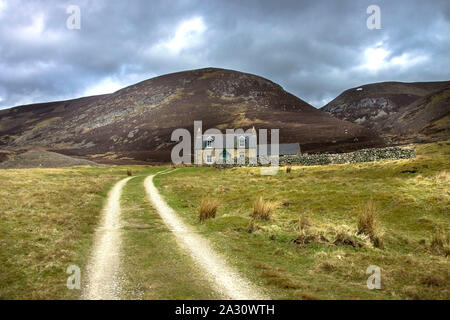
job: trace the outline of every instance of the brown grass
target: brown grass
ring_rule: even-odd
[[[300,231],[301,230],[305,229],[311,226],[311,223],[307,215],[303,214],[302,214],[298,222],[297,227]]]
[[[297,292],[299,293],[295,293],[295,297],[302,300],[319,300],[320,298],[311,294],[304,292]]]
[[[343,230],[339,230],[337,234],[333,243],[333,244],[338,245],[348,245],[354,247],[360,247],[364,246],[363,242],[359,239],[355,237],[347,231]]]
[[[449,183],[450,181],[450,172],[448,171],[442,171],[437,174],[436,173],[435,180],[438,182]]]
[[[207,198],[202,200],[199,210],[199,219],[200,221],[204,221],[208,219],[211,219],[216,217],[217,210],[220,204],[217,200]]]
[[[251,217],[256,220],[270,220],[272,211],[275,207],[275,204],[269,202],[264,200],[261,196],[254,202],[253,209],[253,210],[251,214]]]
[[[362,210],[358,218],[357,230],[358,234],[364,234],[370,237],[371,240],[375,247],[382,248],[384,244],[383,239],[381,235],[378,230],[377,224],[375,220],[377,213],[377,209],[373,200],[369,200]]]
[[[285,275],[282,274],[278,271],[270,269],[266,269],[261,272],[262,277],[267,279],[266,282],[267,284],[272,285],[279,288],[286,289],[299,289],[302,287],[301,286],[290,279]]]
[[[360,234],[365,234],[371,236],[369,235],[375,234],[375,222],[374,217],[376,213],[376,208],[374,202],[371,200],[367,202],[367,203],[363,208],[363,209],[358,218],[358,224],[357,226],[359,235]]]
[[[78,299],[79,290],[67,290],[66,280],[69,275],[65,273],[66,268],[73,264],[79,266],[82,270],[87,262],[92,242],[92,235],[99,221],[102,207],[108,189],[123,176],[125,169],[121,167],[104,167],[91,168],[85,167],[76,168],[1,170],[0,189],[0,209],[1,215],[0,234],[0,299]]]
[[[259,228],[255,222],[255,221],[252,217],[252,220],[251,218],[247,229],[248,233],[252,233],[258,230],[259,230]]]
[[[323,271],[324,271],[328,273],[333,272],[337,270],[337,267],[335,263],[329,261],[325,261],[325,262],[319,264],[318,268]]]
[[[430,274],[428,275],[427,275],[421,279],[421,283],[427,286],[440,287],[445,287],[447,284],[446,280],[443,276],[434,274]]]
[[[328,240],[322,232],[315,230],[309,230],[302,229],[296,236],[292,241],[294,243],[302,247],[309,244],[326,244],[329,242]]]
[[[221,209],[219,218],[199,226],[218,247],[234,261],[236,266],[270,293],[273,299],[291,299],[304,292],[326,299],[446,299],[450,297],[448,269],[448,260],[442,255],[432,254],[430,246],[434,232],[433,227],[438,225],[448,232],[450,228],[447,212],[449,201],[446,185],[436,183],[446,181],[446,174],[437,174],[449,166],[450,142],[445,142],[445,147],[437,148],[435,144],[416,147],[418,158],[368,163],[305,167],[293,166],[289,176],[285,171],[270,177],[258,175],[258,168],[239,168],[234,171],[213,171],[206,167],[164,176],[160,181],[166,196],[180,207],[180,213],[188,219],[196,218],[197,208],[184,207],[184,203],[197,200],[199,205],[203,194],[221,185],[236,186],[223,195],[222,203],[226,203],[226,208]],[[377,249],[368,234],[358,234],[358,216],[371,197],[375,203],[377,209],[373,216],[375,231],[385,232],[383,250]],[[280,207],[274,210],[270,221],[254,220],[261,230],[251,233],[247,232],[254,201],[261,196],[267,201],[280,202]],[[285,269],[279,274],[295,283],[301,285],[301,289],[287,289],[267,284],[270,274],[261,275],[254,265],[269,265]],[[382,287],[388,290],[367,290],[365,270],[371,264],[382,267]],[[312,225],[299,231],[298,224],[303,213],[311,219]],[[422,176],[401,173],[405,166],[416,167]],[[195,186],[190,192],[176,187],[185,180]],[[441,282],[433,277],[424,278],[427,274],[434,274],[447,281],[445,286],[435,286]],[[331,265],[318,266],[327,261],[337,267],[331,274],[323,269],[334,269]],[[361,243],[364,247],[353,247],[354,242]],[[251,188],[237,187],[252,184]],[[320,235],[329,240],[320,239]]]
[[[448,233],[446,234],[445,230],[440,227],[436,227],[430,245],[431,251],[437,254],[443,254],[447,257],[450,253],[450,238]]]

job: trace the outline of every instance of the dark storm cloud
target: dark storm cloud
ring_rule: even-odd
[[[0,108],[19,104],[68,98],[114,90],[154,76],[177,71],[210,66],[226,68],[258,74],[279,83],[287,90],[318,107],[333,98],[345,89],[367,83],[392,80],[413,81],[449,80],[450,18],[450,2],[446,0],[425,1],[419,0],[392,1],[370,0],[346,1],[204,0],[151,1],[85,0],[58,1],[20,0],[0,0]],[[368,30],[366,26],[367,8],[371,3],[381,7],[382,30]],[[66,8],[73,3],[81,8],[81,30],[69,30],[66,26]]]

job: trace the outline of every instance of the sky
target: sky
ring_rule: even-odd
[[[149,78],[178,71],[209,67],[232,69],[262,76],[280,84],[283,88],[316,107],[321,107],[347,89],[369,83],[387,81],[433,81],[450,80],[450,1],[446,0],[247,0],[72,0],[0,0],[0,109],[25,104],[60,100],[111,92]],[[367,9],[374,4],[380,9],[380,20],[373,20],[374,11]],[[380,21],[379,28],[368,28],[367,19],[371,22]],[[79,7],[79,21],[77,13],[73,6]]]

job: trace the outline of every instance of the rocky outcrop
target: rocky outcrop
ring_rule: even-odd
[[[450,114],[450,81],[436,82],[407,83],[395,82],[389,82],[369,84],[347,90],[320,109],[340,119],[352,122],[378,132],[387,142],[402,143],[418,143],[450,139],[450,122],[448,118]]]

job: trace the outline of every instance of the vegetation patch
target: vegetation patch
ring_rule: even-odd
[[[207,199],[203,199],[199,208],[199,219],[201,222],[206,220],[208,219],[212,219],[216,217],[217,210],[220,204],[217,200],[206,198]]]
[[[89,257],[95,228],[98,224],[102,209],[108,190],[113,184],[126,176],[124,167],[78,167],[80,168],[0,170],[0,249],[0,299],[78,299],[81,290],[69,290],[66,286],[67,276],[66,270],[71,264],[80,267],[82,279],[84,275],[84,268]],[[135,171],[140,172],[145,167],[135,167]]]
[[[367,235],[371,240],[375,247],[383,248],[383,239],[380,233],[379,228],[375,220],[376,218],[377,210],[373,200],[369,200],[367,204],[363,208],[358,218],[358,234]]]
[[[154,300],[165,299],[217,299],[221,298],[206,280],[188,254],[180,248],[173,234],[166,226],[158,213],[148,200],[143,184],[145,177],[163,168],[153,168],[135,178],[131,179],[124,188],[121,200],[123,231],[122,269],[125,279],[123,289],[123,299],[150,299]]]
[[[253,206],[253,210],[250,216],[254,219],[259,220],[270,220],[273,209],[276,207],[276,204],[266,201],[261,197],[254,201]]]
[[[324,299],[450,299],[450,266],[444,250],[450,224],[448,213],[450,209],[449,185],[447,175],[450,170],[450,141],[415,146],[415,158],[382,161],[318,166],[291,166],[291,173],[281,170],[275,176],[261,176],[258,168],[236,168],[221,170],[206,168],[181,168],[172,174],[155,177],[155,183],[169,203],[185,221],[199,230],[229,262],[256,284],[265,288],[272,298],[291,299],[319,298]],[[212,192],[220,192],[221,210],[216,217],[198,225],[198,209],[203,199],[209,196]],[[366,285],[368,276],[365,272],[370,264],[381,267],[382,290],[369,290]],[[268,215],[271,219],[257,219],[252,217],[256,198],[263,202],[281,204]],[[416,173],[401,173],[415,168]],[[435,235],[437,226],[443,229]]]

